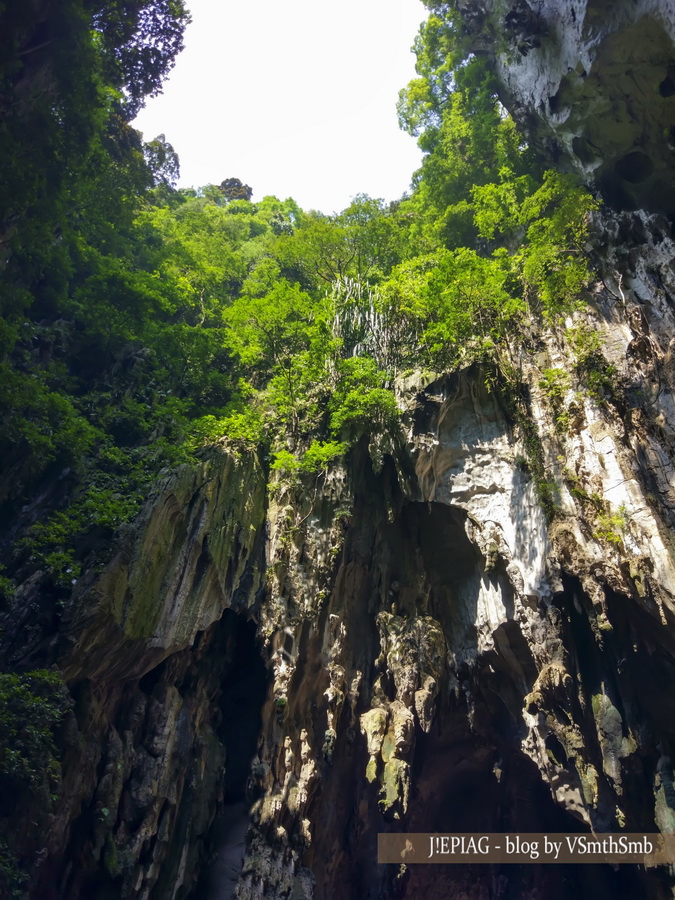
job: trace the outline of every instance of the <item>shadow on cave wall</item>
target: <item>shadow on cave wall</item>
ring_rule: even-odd
[[[233,811],[247,819],[246,784],[260,729],[261,711],[268,688],[267,674],[256,637],[256,624],[227,609],[219,621],[197,636],[193,646],[169,657],[141,678],[121,684],[92,684],[89,680],[73,686],[75,713],[82,734],[91,722],[96,735],[96,718],[105,718],[112,725],[107,742],[99,751],[90,738],[90,753],[99,752],[96,793],[74,821],[65,853],[36,870],[34,896],[46,900],[118,900],[128,892],[129,866],[127,848],[150,822],[138,861],[147,869],[155,866],[157,881],[142,892],[149,900],[222,898],[229,895],[207,893],[207,879],[194,888],[200,869],[206,872],[209,860],[224,843],[239,843],[240,837],[222,827],[222,819],[232,818]],[[100,808],[115,772],[124,772],[118,806]],[[180,712],[169,732],[164,731],[166,697],[179,698]]]
[[[219,706],[222,718],[218,732],[225,748],[225,765],[219,811],[209,831],[205,844],[205,861],[195,890],[190,896],[191,900],[229,900],[234,897],[236,885],[242,866],[252,798],[249,791],[251,762],[255,754],[261,729],[261,712],[268,691],[269,677],[258,647],[255,624],[227,611],[224,615],[233,619],[223,649],[229,662],[223,674],[221,699]]]
[[[585,825],[554,802],[549,785],[521,746],[526,731],[521,711],[539,673],[530,648],[514,616],[513,594],[502,562],[490,567],[465,534],[465,512],[439,503],[412,503],[397,492],[395,475],[385,467],[379,485],[369,487],[385,499],[389,514],[364,490],[354,516],[345,559],[348,566],[358,557],[365,583],[356,602],[378,606],[399,616],[431,615],[441,624],[455,663],[444,674],[429,735],[416,728],[411,798],[408,813],[395,820],[379,811],[378,785],[365,782],[366,750],[345,725],[339,730],[332,766],[324,772],[321,795],[315,803],[313,821],[331,826],[328,833],[318,826],[310,853],[304,859],[316,878],[315,900],[376,900],[502,900],[569,900],[581,898],[669,898],[664,874],[626,866],[529,864],[496,866],[416,865],[401,873],[396,866],[377,866],[377,832],[589,833]],[[591,698],[607,669],[621,661],[597,646],[575,579],[568,579],[555,604],[562,621],[560,632],[572,670],[577,672]],[[477,654],[476,618],[481,588],[500,595],[508,619],[494,631],[494,650]],[[644,771],[634,773],[631,790],[637,792],[631,819],[635,830],[655,831],[653,813],[649,814],[651,760]],[[585,729],[591,755],[602,773],[602,762],[592,716],[578,723]],[[359,631],[362,643],[368,633],[373,661],[378,656],[379,638],[372,627]],[[562,745],[552,734],[546,743],[554,757],[567,763]],[[393,680],[385,678],[382,682],[390,701],[395,695]],[[642,708],[636,718],[652,719],[650,710]],[[373,668],[370,685],[379,672]],[[348,612],[353,598],[344,601]]]
[[[396,831],[458,833],[475,832],[589,833],[585,826],[555,803],[535,764],[521,751],[523,691],[496,643],[497,651],[482,657],[476,670],[460,675],[458,689],[439,704],[431,733],[417,735],[410,815]],[[616,795],[603,772],[602,756],[593,715],[593,696],[603,691],[621,713],[625,735],[630,728],[641,736],[640,754],[625,761],[622,803],[627,831],[655,832],[653,780],[665,753],[670,756],[675,705],[668,688],[673,682],[675,656],[654,619],[627,599],[607,591],[608,616],[614,629],[598,638],[592,605],[575,577],[564,577],[564,590],[555,597],[568,670],[577,675],[585,696],[584,706],[572,711],[584,735],[587,753],[599,772],[599,807],[616,804]],[[577,865],[545,865],[535,862],[529,865],[475,866],[411,866],[402,878],[391,870],[389,884],[379,897],[434,900],[450,898],[519,900],[524,897],[560,900],[571,898],[653,898],[661,900],[671,896],[666,870],[645,870],[637,866]],[[515,621],[500,627],[509,631],[509,640],[531,686],[537,673],[530,651]],[[551,752],[567,764],[563,748],[552,734]]]

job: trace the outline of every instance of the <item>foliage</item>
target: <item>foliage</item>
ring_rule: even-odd
[[[63,234],[84,207],[81,194],[108,188],[114,180],[116,195],[128,187],[122,181],[142,158],[139,135],[125,123],[133,117],[147,95],[156,93],[182,45],[182,34],[189,17],[181,0],[65,0],[46,4],[3,3],[0,7],[0,143],[3,148],[3,165],[0,174],[0,253],[9,255],[11,282],[16,279],[29,294],[49,260],[65,256],[55,241],[55,232]]]
[[[131,120],[142,106],[145,98],[159,93],[163,81],[173,65],[175,58],[183,47],[183,32],[190,19],[183,0],[94,0],[88,5],[93,13],[93,25],[98,35],[106,81],[124,92],[126,114]]]
[[[568,176],[550,170],[545,173],[542,185],[521,204],[520,220],[527,228],[525,242],[519,256],[522,261],[522,278],[527,290],[537,292],[539,305],[550,315],[567,311],[572,308],[590,277],[589,265],[584,250],[587,234],[588,214],[597,207],[597,202]]]
[[[0,7],[0,128],[6,159],[0,178],[0,252],[6,259],[0,291],[0,397],[4,422],[0,444],[7,474],[0,481],[3,522],[14,520],[57,479],[64,479],[59,493],[25,515],[3,576],[7,592],[16,574],[45,569],[62,597],[84,568],[108,559],[120,526],[135,516],[161,468],[195,460],[211,442],[224,441],[235,452],[284,447],[271,463],[274,470],[319,475],[364,435],[395,431],[401,418],[393,389],[400,371],[422,367],[440,372],[478,360],[498,380],[518,381],[512,351],[528,318],[554,319],[575,306],[589,276],[584,247],[592,198],[571,178],[543,170],[498,99],[496,79],[484,60],[474,56],[453,5],[427,0],[430,14],[416,41],[418,77],[400,94],[401,125],[417,135],[425,156],[411,195],[391,204],[359,193],[343,212],[333,215],[302,211],[293,200],[267,196],[253,204],[251,187],[232,177],[195,189],[176,189],[179,160],[163,134],[144,145],[127,120],[157,90],[178,52],[188,15],[181,0],[69,0],[48,8],[49,42],[38,47],[44,24],[19,3]],[[579,351],[577,366],[597,396],[608,396],[613,372],[590,345]],[[562,380],[550,372],[542,377],[560,428],[564,423]],[[535,447],[529,463],[547,503],[554,497]]]
[[[547,397],[552,407],[556,431],[561,434],[566,434],[569,428],[570,420],[570,414],[566,404],[566,395],[570,388],[571,380],[567,372],[559,368],[552,368],[543,370],[539,385]]]
[[[601,337],[597,330],[584,325],[579,325],[567,330],[567,336],[576,358],[575,369],[578,378],[584,385],[589,394],[598,401],[614,400],[616,396],[618,371],[615,366],[608,363],[602,352],[603,342]]]
[[[416,41],[417,77],[401,94],[398,110],[402,126],[417,137],[425,156],[410,195],[391,203],[359,193],[342,213],[305,212],[290,198],[265,197],[254,204],[252,188],[234,177],[195,189],[177,189],[179,159],[164,134],[145,144],[129,123],[146,98],[157,93],[180,48],[188,15],[183,0],[65,0],[47,3],[0,2],[0,367],[1,453],[5,466],[0,478],[0,524],[5,550],[0,578],[0,603],[8,606],[14,587],[40,571],[56,611],[84,573],[106,563],[163,469],[198,460],[213,442],[270,460],[276,483],[317,483],[362,437],[389,448],[402,420],[394,389],[402,370],[424,369],[442,373],[479,361],[489,386],[510,386],[506,400],[523,440],[527,466],[548,519],[557,513],[557,489],[548,472],[542,441],[518,382],[517,361],[525,325],[538,319],[553,323],[577,307],[588,281],[587,226],[596,201],[572,178],[543,168],[499,100],[496,78],[485,60],[474,55],[454,3],[424,0],[431,13]],[[50,806],[60,779],[55,735],[67,705],[65,690],[54,673],[0,674],[0,776]],[[568,332],[577,379],[600,402],[615,395],[617,371],[605,361],[598,333],[579,327]],[[570,425],[565,403],[571,377],[560,369],[547,369],[540,380],[561,433]],[[597,538],[617,545],[626,526],[625,511],[611,512],[576,488],[578,498],[592,506]],[[0,876],[18,892],[24,877],[0,841]],[[103,851],[110,871],[118,872],[113,846]]]
[[[219,417],[208,415],[192,421],[189,426],[186,448],[193,453],[201,447],[207,446],[222,438],[227,439],[230,444],[240,449],[254,449],[265,441],[264,421],[259,408],[240,399],[225,407],[225,415]]]
[[[126,494],[120,493],[120,483],[106,488],[99,485],[106,480],[102,477],[97,477],[95,481],[83,495],[70,504],[67,510],[55,511],[47,520],[36,522],[28,528],[25,535],[17,544],[18,548],[29,555],[28,561],[50,571],[54,582],[57,586],[66,587],[76,583],[81,567],[75,556],[75,542],[95,530],[104,532],[109,542],[117,527],[132,518],[140,508],[142,496],[139,490]]]
[[[238,178],[228,178],[221,183],[220,188],[224,196],[228,200],[234,200],[239,199],[249,201],[251,200],[253,191],[251,187],[242,183]]]
[[[603,540],[612,544],[621,544],[623,541],[623,534],[627,526],[626,508],[622,505],[615,513],[607,512],[600,512],[596,515],[595,526],[593,537],[599,540]]]
[[[61,785],[61,767],[57,742],[57,732],[62,719],[72,702],[60,676],[55,672],[42,669],[18,674],[0,673],[0,777],[3,799],[7,803],[4,820],[0,825],[0,891],[3,897],[19,899],[25,896],[23,889],[31,874],[24,848],[28,821],[37,831],[45,834],[53,817],[53,811]]]
[[[154,139],[145,144],[143,148],[146,163],[152,175],[154,186],[162,185],[174,188],[180,176],[180,166],[179,159],[172,145],[168,143],[164,134],[160,134]]]
[[[50,797],[58,787],[60,769],[54,737],[54,733],[68,706],[68,696],[62,681],[56,673],[45,670],[38,670],[21,674],[0,673],[0,766],[0,774],[21,786],[35,792],[47,792]]]
[[[274,461],[271,466],[271,470],[282,473],[287,476],[297,473],[300,469],[300,462],[295,455],[286,449],[278,450],[274,455]]]
[[[22,900],[26,897],[22,886],[27,882],[29,877],[27,873],[21,871],[17,858],[5,841],[0,840],[0,883],[6,892],[6,896],[12,900]]]
[[[465,66],[469,55],[466,43],[462,38],[462,23],[458,12],[444,3],[440,9],[433,9],[426,22],[422,24],[413,48],[416,55],[416,69],[419,76],[400,92],[398,109],[400,126],[414,136],[440,127],[443,120],[443,113],[457,85],[457,77]]]
[[[315,439],[304,453],[300,464],[301,470],[315,473],[327,471],[331,463],[345,453],[347,445],[341,442],[331,441],[316,441]]]
[[[331,432],[337,436],[351,437],[352,442],[362,434],[371,430],[380,433],[393,426],[398,418],[398,408],[393,394],[383,386],[384,374],[378,370],[375,361],[369,358],[352,357],[339,363],[337,369],[338,376],[334,391],[328,405]]]

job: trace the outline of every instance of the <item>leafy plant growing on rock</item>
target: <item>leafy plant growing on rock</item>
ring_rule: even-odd
[[[596,539],[617,545],[622,544],[623,540],[623,535],[627,527],[627,512],[626,507],[621,505],[615,513],[609,511],[598,512],[595,518],[595,524],[593,535]]]
[[[3,725],[0,740],[0,774],[10,779],[19,787],[30,790],[47,802],[51,802],[57,789],[60,776],[60,766],[53,734],[68,707],[68,696],[62,681],[57,673],[44,670],[38,670],[24,674],[0,673],[0,721]]]
[[[615,401],[618,387],[618,372],[616,367],[607,362],[602,351],[603,343],[601,335],[597,331],[586,325],[578,325],[568,330],[567,335],[576,357],[575,371],[589,394],[597,401]]]
[[[571,381],[568,373],[560,368],[552,368],[543,370],[539,385],[551,405],[556,432],[561,435],[568,434],[570,421],[570,415],[565,402],[566,395],[570,387]]]

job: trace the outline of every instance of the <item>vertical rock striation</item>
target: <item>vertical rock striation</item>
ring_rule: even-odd
[[[239,889],[239,897],[566,897],[583,895],[672,897],[669,872],[580,867],[561,873],[549,868],[391,871],[375,864],[377,831],[638,831],[671,830],[673,819],[673,702],[675,562],[673,555],[673,244],[671,233],[673,161],[670,139],[674,13],[669,3],[618,3],[609,12],[592,3],[458,3],[478,50],[493,55],[505,101],[549,154],[597,182],[618,213],[597,215],[592,243],[598,278],[585,311],[574,313],[562,328],[532,329],[514,351],[522,386],[490,393],[488,373],[476,369],[399,386],[410,429],[386,448],[360,446],[345,470],[283,496],[285,505],[272,506],[269,595],[264,630],[275,673],[256,765],[262,797],[254,804],[254,827]]]
[[[60,799],[46,828],[36,835],[29,822],[16,822],[27,834],[20,848],[25,857],[32,857],[30,895],[43,898],[80,897],[96,898],[185,897],[194,889],[204,857],[207,834],[222,799],[243,794],[266,686],[265,668],[255,648],[254,627],[249,623],[261,577],[263,523],[265,515],[265,481],[258,461],[215,449],[196,470],[186,466],[160,480],[143,511],[123,539],[117,555],[101,573],[93,572],[81,580],[63,614],[58,643],[51,651],[75,699],[60,735],[64,750]],[[36,635],[23,629],[19,626],[10,645],[19,657]]]
[[[476,368],[434,381],[418,392],[410,409],[410,434],[375,473],[365,445],[353,456],[349,474],[338,473],[309,511],[288,498],[298,524],[273,522],[287,537],[275,544],[270,602],[278,621],[270,639],[275,672],[274,697],[266,706],[259,764],[264,794],[254,807],[255,828],[238,896],[353,897],[484,896],[497,876],[514,896],[567,897],[592,887],[610,897],[627,888],[635,895],[670,896],[666,872],[622,872],[621,880],[607,867],[578,868],[561,878],[552,868],[533,866],[517,873],[418,867],[396,873],[375,864],[377,831],[409,831],[650,831],[668,827],[672,758],[673,599],[675,579],[665,504],[649,496],[649,486],[667,464],[663,446],[652,437],[651,459],[659,446],[658,468],[649,463],[634,412],[568,388],[575,419],[562,435],[542,384],[541,372],[555,366],[573,371],[573,354],[562,335],[551,331],[523,345],[523,375],[536,436],[513,413],[505,399],[487,390],[485,373]],[[596,313],[614,339],[608,354],[617,364],[616,379],[637,390],[639,377],[628,349],[635,337],[618,327],[626,311],[600,285]],[[540,478],[545,477],[555,506],[542,509]],[[532,455],[542,458],[544,475],[533,476]],[[671,393],[665,389],[657,415],[661,415]]]

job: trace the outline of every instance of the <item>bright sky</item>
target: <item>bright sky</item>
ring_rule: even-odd
[[[255,0],[187,0],[194,20],[186,31],[185,45],[161,96],[150,100],[134,123],[148,141],[163,132],[181,159],[181,186],[197,186],[235,177],[252,186],[255,200],[269,194],[294,198],[302,208],[332,213],[344,209],[357,192],[393,201],[406,191],[422,157],[415,140],[398,129],[395,107],[399,92],[415,74],[411,44],[427,12],[419,0]]]

